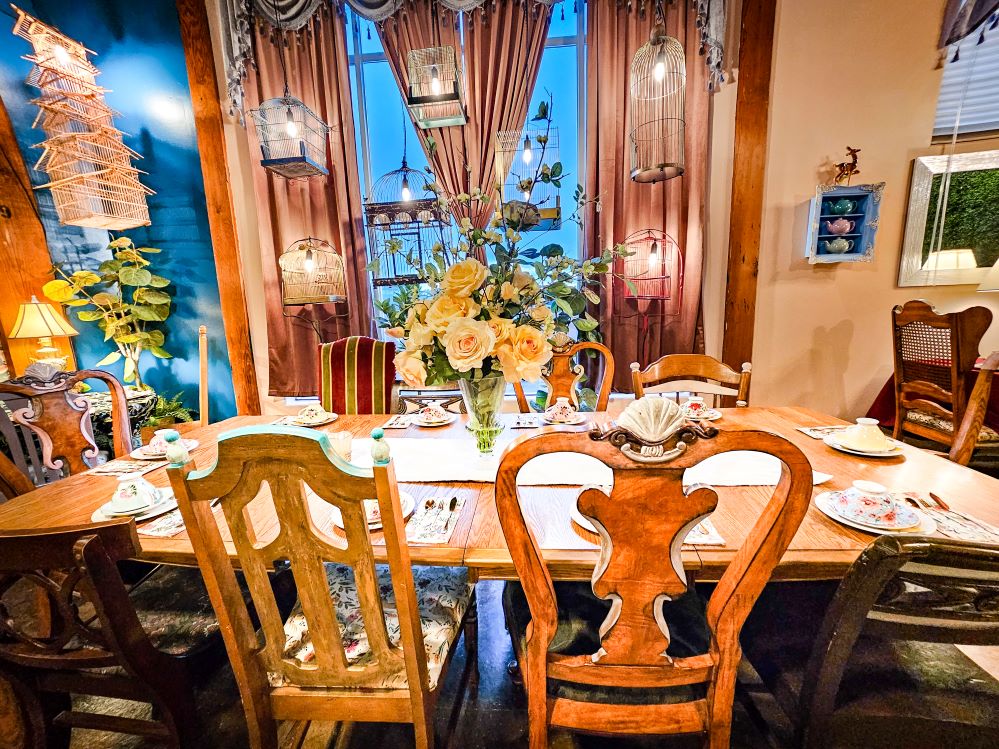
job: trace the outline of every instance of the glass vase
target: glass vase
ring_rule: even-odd
[[[504,428],[500,416],[506,384],[502,374],[497,374],[478,379],[459,379],[459,386],[469,418],[469,430],[475,435],[478,451],[483,455],[491,455],[494,450],[497,438]]]

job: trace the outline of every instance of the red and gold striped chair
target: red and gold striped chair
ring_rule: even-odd
[[[352,336],[335,342],[321,344],[319,352],[319,377],[320,389],[319,398],[324,409],[340,414],[391,414],[393,386],[395,379],[395,344],[361,336]]]

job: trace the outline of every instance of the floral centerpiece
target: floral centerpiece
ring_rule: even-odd
[[[524,200],[504,201],[499,189],[498,208],[485,228],[476,228],[467,217],[458,224],[456,243],[444,234],[424,259],[412,251],[404,253],[407,264],[416,269],[420,283],[402,287],[393,297],[376,303],[389,334],[405,343],[394,359],[397,371],[407,386],[416,387],[458,382],[481,453],[490,453],[502,428],[498,418],[506,382],[538,381],[552,356],[551,337],[561,330],[599,341],[598,323],[586,306],[599,303],[598,289],[621,248],[604,251],[600,257],[580,260],[567,256],[560,244],[539,242],[546,232],[534,232],[534,242],[525,241],[523,233],[539,224],[538,206]],[[534,180],[559,185],[564,176],[561,163],[547,164],[544,159],[546,136],[536,136],[541,154]],[[487,196],[480,191],[448,197],[435,182],[431,186],[442,209],[450,210],[454,201],[469,207],[488,204]],[[575,190],[576,209],[567,220],[578,224],[583,207],[590,201],[579,186]],[[546,101],[535,118],[551,122],[551,105]],[[386,253],[405,252],[400,243],[389,244]],[[532,185],[518,184],[518,190],[529,194]]]

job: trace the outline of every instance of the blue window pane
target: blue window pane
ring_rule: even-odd
[[[373,182],[386,173],[400,167],[403,154],[403,129],[406,131],[408,165],[413,169],[422,170],[427,166],[427,161],[398,87],[386,61],[364,63],[365,109],[367,122],[370,162]]]
[[[383,54],[383,48],[374,23],[366,19],[359,19],[359,30],[361,41],[361,49],[363,54]]]
[[[576,35],[577,14],[574,10],[573,0],[562,0],[553,6],[548,38],[572,36]],[[578,0],[576,6],[579,12],[584,12],[585,8],[582,0]]]

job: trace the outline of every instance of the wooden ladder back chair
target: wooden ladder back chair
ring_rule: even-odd
[[[973,369],[979,353],[979,344],[992,320],[992,312],[984,307],[973,307],[956,312],[940,314],[924,300],[913,300],[894,308],[892,312],[894,356],[895,418],[894,437],[898,440],[905,432],[949,445],[953,443],[955,429],[963,418],[968,400],[966,377]]]
[[[613,353],[603,344],[586,341],[574,343],[563,334],[559,334],[565,338],[553,348],[553,355],[542,376],[543,383],[547,391],[547,396],[541,410],[553,405],[558,397],[567,397],[575,407],[579,407],[578,388],[584,374],[583,364],[574,362],[576,355],[586,351],[595,351],[602,356],[604,363],[601,380],[598,388],[594,388],[598,394],[594,411],[606,411],[613,382],[615,367]],[[532,409],[524,392],[522,383],[518,381],[514,385],[519,411],[523,413],[530,413]]]
[[[328,343],[319,344],[319,399],[324,409],[340,414],[387,414],[392,412],[392,399],[395,380],[395,344],[362,336],[353,336]]]
[[[654,440],[639,436],[620,426],[629,409],[612,429],[585,431],[551,427],[514,441],[503,454],[496,481],[498,518],[529,608],[530,623],[523,638],[514,636],[527,695],[531,749],[547,748],[548,725],[593,732],[642,734],[705,733],[712,748],[728,747],[736,671],[740,658],[739,635],[742,624],[796,531],[810,504],[813,472],[804,454],[788,440],[770,433],[747,430],[720,431],[685,425],[675,403],[660,401],[674,410],[668,427]],[[562,655],[551,648],[557,633],[561,635],[559,600],[536,537],[528,524],[518,498],[517,475],[525,464],[539,455],[566,451],[591,456],[613,470],[613,487],[608,495],[598,488],[584,488],[577,501],[578,510],[598,528],[601,554],[592,579],[592,594],[611,605],[589,651]],[[734,450],[757,450],[779,458],[783,466],[779,484],[703,610],[671,623],[672,611],[679,618],[681,601],[696,599],[696,593],[688,590],[680,549],[687,532],[716,509],[717,493],[707,485],[683,489],[683,471],[711,456]],[[703,648],[679,658],[665,654],[673,640],[679,640],[686,626],[700,630]]]
[[[413,722],[419,748],[434,746],[434,707],[453,646],[475,603],[466,570],[411,567],[394,467],[390,461],[368,470],[351,465],[335,454],[326,434],[294,427],[260,426],[223,433],[218,441],[218,459],[210,469],[196,472],[191,463],[168,471],[221,627],[244,705],[252,747],[276,747],[276,721],[288,720]],[[262,642],[254,629],[211,505],[218,497],[262,627]],[[299,590],[299,602],[286,622],[275,605],[267,570],[288,563]],[[387,568],[378,569],[365,514],[365,498],[376,498],[382,521]],[[345,532],[328,531],[332,509],[340,511]],[[469,667],[474,663],[474,641],[466,630]]]
[[[101,370],[82,370],[74,372],[54,372],[49,379],[41,379],[30,375],[0,384],[0,397],[12,405],[10,419],[14,428],[28,431],[19,442],[20,453],[8,439],[14,462],[37,486],[63,476],[79,473],[95,466],[98,452],[90,417],[91,407],[87,399],[72,389],[89,378],[99,380],[107,385],[111,395],[111,403],[114,457],[126,457],[132,449],[131,429],[126,395],[121,385],[115,377]],[[35,439],[40,450],[40,464],[30,461]],[[28,458],[23,466],[18,461],[19,454]],[[6,411],[0,420],[6,420]]]
[[[999,350],[990,354],[980,367],[962,419],[958,427],[948,456],[951,461],[964,465],[968,465],[978,444],[987,413],[995,373],[999,370]]]
[[[0,619],[0,678],[10,682],[20,701],[28,748],[67,746],[74,727],[132,734],[170,744],[195,748],[204,739],[184,664],[155,647],[140,622],[115,563],[136,556],[139,546],[134,524],[129,518],[105,523],[37,531],[0,531],[0,601],[4,615]],[[82,712],[71,703],[70,695],[91,695],[147,702],[154,706],[153,719],[141,719]],[[49,622],[43,624],[30,600],[44,600]],[[103,673],[94,669],[115,669]]]
[[[748,407],[752,365],[744,362],[740,372],[709,356],[698,354],[673,354],[662,357],[642,370],[638,362],[630,364],[634,392],[636,400],[650,393],[672,394],[677,401],[681,393],[709,395],[716,401],[719,397],[734,398],[736,407]]]

